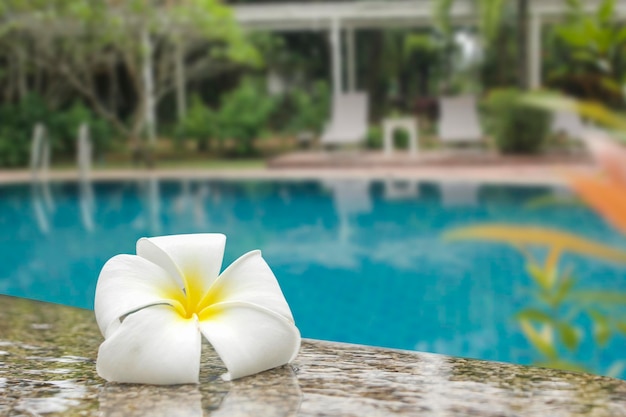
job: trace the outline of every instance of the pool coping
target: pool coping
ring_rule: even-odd
[[[230,382],[220,379],[225,369],[213,351],[206,344],[201,361],[200,384],[161,387],[141,385],[124,385],[107,383],[95,374],[95,360],[101,337],[91,311],[0,295],[0,415],[44,414],[48,416],[191,416],[211,415],[333,416],[356,415],[379,416],[455,416],[478,415],[488,417],[505,416],[626,416],[626,381],[588,374],[453,357],[429,353],[396,350],[306,339],[293,364]]]
[[[431,166],[418,167],[326,168],[282,168],[278,169],[264,168],[222,169],[97,169],[91,172],[88,179],[94,181],[133,180],[147,179],[168,180],[190,179],[241,180],[315,180],[338,179],[389,180],[404,180],[446,182],[477,182],[490,184],[533,185],[567,185],[566,173],[598,173],[598,168],[589,162],[579,164],[522,165],[508,166],[447,166],[443,167]],[[0,184],[30,183],[34,178],[29,170],[0,170]],[[37,179],[41,180],[62,181],[76,181],[80,179],[78,171],[73,169],[66,170],[54,170]]]

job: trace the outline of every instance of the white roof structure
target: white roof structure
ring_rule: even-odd
[[[409,27],[424,27],[433,25],[434,4],[432,0],[373,0],[369,1],[333,1],[306,3],[293,2],[289,3],[262,3],[233,5],[236,19],[244,28],[254,30],[287,31],[324,30],[330,29],[332,20],[340,20],[343,27],[362,28]],[[529,0],[530,15],[539,17],[545,21],[553,20],[563,16],[566,3],[562,0]],[[453,22],[459,24],[476,22],[477,16],[476,2],[472,0],[455,0],[451,10],[451,18]],[[583,7],[590,12],[596,10],[602,0],[583,0]],[[618,0],[616,8],[619,13],[626,13],[626,1]]]
[[[334,1],[307,3],[262,3],[237,5],[233,6],[236,20],[247,30],[280,31],[330,31],[332,49],[340,50],[340,29],[347,29],[348,79],[351,90],[354,85],[353,64],[353,30],[393,27],[428,27],[433,25],[434,3],[430,0],[372,0],[370,1]],[[529,0],[529,13],[530,17],[528,39],[530,57],[527,67],[532,87],[539,87],[541,83],[541,29],[542,23],[554,21],[563,16],[566,6],[564,0]],[[474,0],[455,0],[450,15],[453,24],[471,24],[477,21],[477,11]],[[336,94],[342,91],[340,52],[333,51],[333,86]],[[595,11],[602,0],[583,0],[583,8],[590,12]],[[616,4],[616,12],[622,16],[626,14],[626,0],[618,0]]]

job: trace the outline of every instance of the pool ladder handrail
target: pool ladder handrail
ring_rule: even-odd
[[[54,209],[54,204],[49,184],[49,174],[51,153],[50,148],[50,143],[46,128],[42,123],[37,123],[34,128],[31,143],[30,168],[32,176],[31,185],[31,192],[35,217],[39,228],[44,235],[50,231],[49,216]]]
[[[34,128],[31,143],[31,152],[30,165],[33,182],[39,182],[40,180],[47,181],[49,173],[51,153],[50,148],[50,141],[45,126],[41,123],[37,123]]]

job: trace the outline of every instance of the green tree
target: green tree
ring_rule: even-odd
[[[19,44],[23,50],[37,52],[25,54],[27,68],[36,68],[52,80],[57,80],[82,97],[99,116],[107,120],[117,131],[120,136],[128,137],[135,146],[152,123],[149,108],[155,108],[164,97],[174,91],[177,83],[209,77],[239,65],[259,65],[262,59],[245,37],[234,20],[231,10],[218,0],[158,1],[138,0],[85,2],[81,0],[5,0],[0,11],[0,42]],[[185,64],[183,69],[176,64],[181,61]]]

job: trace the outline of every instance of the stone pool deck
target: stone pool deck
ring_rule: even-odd
[[[110,169],[96,168],[90,174],[90,179],[97,181],[111,181],[144,179],[148,178],[162,180],[196,179],[273,180],[298,180],[350,178],[383,180],[404,179],[423,181],[454,181],[505,184],[544,185],[563,185],[567,182],[564,173],[597,172],[598,168],[587,154],[531,156],[504,156],[491,153],[442,152],[426,152],[415,157],[400,153],[388,156],[380,152],[318,152],[292,152],[269,160],[266,167],[261,168],[213,169],[174,168],[136,169]],[[0,170],[0,184],[17,183],[29,183],[32,179],[32,172],[23,169],[9,170]],[[78,179],[78,171],[74,169],[54,169],[47,175],[48,179],[56,181],[73,181]]]
[[[219,376],[226,370],[207,344],[203,350],[200,384],[163,387],[111,384],[99,378],[95,371],[95,358],[101,339],[91,311],[77,309],[0,295],[0,416],[179,416],[391,416],[395,415],[512,417],[517,416],[626,416],[626,381],[585,374],[450,357],[441,355],[375,348],[310,340],[304,340],[300,353],[293,364],[232,382],[225,382]]]

